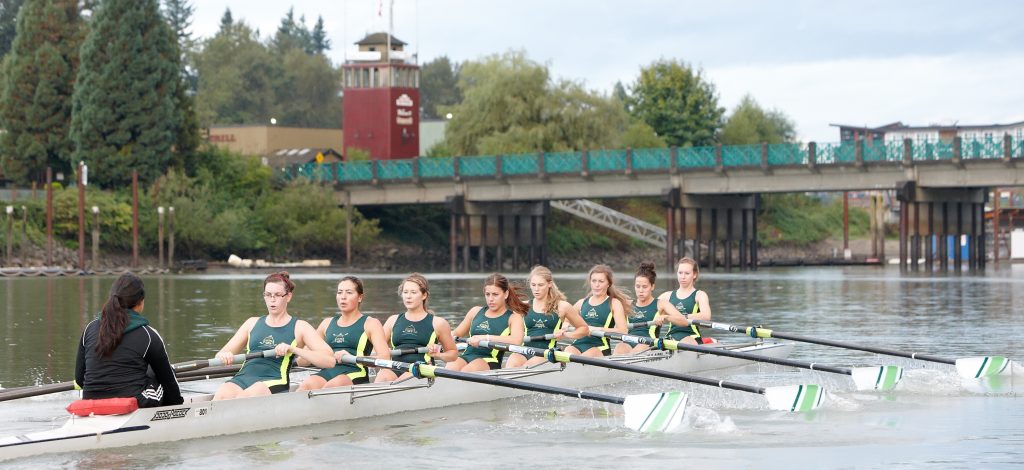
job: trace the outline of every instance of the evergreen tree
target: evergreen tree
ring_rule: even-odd
[[[331,49],[331,41],[327,39],[322,16],[319,16],[311,34],[311,43],[312,49],[315,54],[322,54]]]
[[[2,137],[4,174],[10,179],[24,183],[43,180],[46,166],[65,172],[71,168],[72,156],[72,142],[67,136],[72,112],[71,102],[78,65],[78,47],[82,41],[84,30],[76,0],[28,0],[21,9],[18,18],[18,34],[5,61],[3,73],[3,94],[0,100],[0,115],[5,132]]]
[[[18,12],[24,1],[25,0],[0,0],[0,57],[6,55],[10,50],[16,34],[16,24]]]
[[[230,8],[226,8],[224,13],[222,16],[220,24],[220,32],[222,33],[231,28],[234,24],[233,17]]]
[[[437,119],[442,117],[439,111],[439,107],[456,105],[463,100],[458,85],[458,65],[451,62],[447,56],[442,56],[424,64],[421,70],[421,79],[420,83],[421,95],[421,102],[423,117],[429,119]]]
[[[182,115],[182,125],[178,131],[174,149],[180,158],[175,162],[187,169],[194,169],[193,154],[199,144],[198,123],[194,103],[194,98],[198,85],[198,78],[193,61],[195,43],[190,30],[194,8],[188,0],[164,0],[164,13],[169,26],[175,35],[178,47],[182,82],[174,95],[175,106]]]
[[[76,160],[83,160],[96,170],[89,176],[99,184],[105,186],[123,185],[131,180],[131,170],[137,170],[142,181],[153,181],[165,171],[172,159],[172,150],[184,121],[175,98],[181,83],[179,54],[174,35],[161,14],[156,0],[106,0],[99,6],[91,23],[91,29],[81,49],[81,63],[75,88],[70,136],[74,142]]]
[[[310,55],[315,52],[312,42],[312,37],[310,32],[305,25],[305,18],[303,17],[297,22],[294,17],[294,13],[291,7],[282,20],[274,37],[271,42],[271,46],[280,56],[292,49],[299,49]]]

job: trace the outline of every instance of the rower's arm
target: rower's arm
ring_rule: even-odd
[[[658,309],[662,314],[666,316],[665,320],[676,326],[683,327],[689,326],[689,322],[683,314],[665,298],[665,294],[658,297]]]
[[[379,359],[389,360],[391,358],[389,346],[385,337],[384,329],[379,320],[372,317],[368,317],[363,325],[373,347],[374,356]]]
[[[333,320],[330,318],[324,318],[321,323],[316,330],[316,332],[321,338],[325,338],[327,328],[329,324],[329,322]],[[303,367],[308,367],[312,365],[309,361],[301,357],[297,357],[296,361],[296,365]]]
[[[711,321],[712,315],[709,298],[706,292],[702,291],[697,291],[696,297],[696,301],[699,306],[698,312],[689,316],[690,319],[707,321]]]
[[[456,328],[452,332],[453,336],[463,338],[468,337],[471,329],[472,321],[477,313],[483,309],[483,307],[472,307],[466,314],[463,319]]]
[[[337,364],[334,357],[332,349],[309,323],[300,320],[296,323],[297,337],[300,338],[301,343],[288,348],[292,354],[320,368],[330,368]]]
[[[567,322],[575,328],[574,331],[565,333],[563,337],[574,340],[589,336],[590,332],[589,325],[583,319],[579,312],[578,305],[581,305],[582,301],[579,301],[576,306],[571,305],[566,302],[560,303],[560,308],[563,312],[563,323]]]
[[[453,337],[450,325],[447,320],[437,316],[435,316],[433,321],[437,339],[443,349],[442,352],[429,353],[431,357],[440,359],[446,362],[450,362],[458,358],[459,352]]]
[[[250,317],[236,332],[230,340],[216,354],[216,358],[221,360],[226,365],[231,365],[233,362],[234,355],[241,353],[245,347],[250,332],[258,318],[256,317]]]
[[[518,345],[522,344],[525,333],[525,329],[524,316],[516,313],[512,313],[509,319],[509,335],[502,335],[492,338],[496,341],[507,343],[507,344]]]
[[[624,305],[617,299],[612,299],[611,307],[613,318],[614,327],[604,329],[605,331],[616,332],[622,334],[628,334],[628,322],[625,313]]]
[[[86,349],[84,343],[84,332],[78,343],[75,368],[75,378],[74,383],[76,391],[80,389],[84,386],[85,362]]]

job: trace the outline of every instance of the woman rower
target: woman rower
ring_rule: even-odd
[[[696,289],[695,284],[699,275],[699,268],[697,263],[693,258],[685,257],[677,262],[677,280],[679,288],[663,293],[659,296],[659,303],[662,313],[667,315],[667,319],[672,325],[668,332],[667,338],[692,344],[715,342],[710,338],[703,338],[698,327],[690,324],[690,320],[696,320],[711,321],[711,309],[708,295],[703,291]]]
[[[553,280],[551,271],[543,266],[535,266],[530,273],[528,279],[533,298],[530,304],[530,309],[525,318],[526,336],[554,335],[552,340],[525,341],[522,345],[539,349],[555,348],[557,340],[566,338],[574,340],[589,336],[589,327],[576,310],[566,299]],[[508,368],[533,365],[546,362],[546,358],[540,357],[527,358],[519,353],[512,353],[505,364]],[[573,332],[568,332],[562,326],[566,322],[576,328]]]
[[[291,316],[286,309],[291,299],[294,286],[287,271],[268,275],[263,282],[263,294],[268,314],[260,317],[249,317],[234,335],[215,356],[229,366],[235,354],[239,354],[244,349],[249,352],[272,350],[276,352],[276,358],[259,358],[247,360],[237,374],[219,387],[212,399],[217,400],[266,395],[289,391],[289,372],[293,364],[293,354],[318,367],[325,368],[333,367],[336,363],[330,347],[309,323]]]
[[[310,376],[299,385],[298,390],[308,390],[357,384],[367,383],[369,378],[366,367],[360,364],[356,365],[341,364],[342,357],[346,355],[364,356],[373,351],[378,359],[390,359],[390,353],[381,322],[375,318],[362,314],[359,309],[364,293],[362,281],[354,276],[346,276],[340,280],[337,286],[336,301],[340,314],[324,319],[317,329],[317,333],[325,339],[334,352],[334,357],[338,364],[328,369],[324,369]],[[300,358],[297,362],[301,366],[308,365],[306,360]]]
[[[648,322],[653,324],[641,326],[635,326],[629,329],[628,334],[636,336],[646,336],[657,339],[660,335],[661,326],[665,320],[665,315],[659,315],[659,302],[651,295],[656,281],[655,267],[653,263],[645,262],[640,265],[635,275],[634,284],[634,292],[637,298],[633,303],[632,313],[627,317],[631,324]],[[625,342],[621,342],[615,347],[614,354],[621,354],[639,353],[650,349],[650,345],[642,344],[631,345]]]
[[[574,306],[588,325],[592,327],[598,327],[606,331],[625,334],[627,330],[627,323],[626,319],[630,312],[626,310],[631,306],[631,299],[620,291],[615,285],[612,271],[608,265],[596,265],[589,271],[587,284],[591,293],[578,301]],[[611,350],[608,339],[604,337],[599,338],[588,336],[577,340],[571,345],[565,348],[566,353],[597,357],[610,354]]]
[[[519,297],[518,293],[505,276],[496,273],[491,275],[485,280],[483,292],[487,308],[479,306],[470,309],[460,324],[454,329],[455,337],[469,337],[465,340],[469,346],[456,360],[446,363],[446,368],[471,372],[491,370],[501,367],[502,355],[498,350],[479,347],[479,340],[485,340],[517,345],[522,343],[525,329],[523,319],[530,307]]]
[[[134,398],[140,408],[182,404],[183,399],[162,338],[143,316],[145,292],[142,280],[134,274],[126,273],[117,278],[111,287],[109,296],[102,309],[99,319],[94,320],[87,325],[78,345],[75,373],[75,386],[82,388],[82,399]],[[150,368],[155,376],[148,374]]]
[[[426,308],[429,297],[429,286],[426,279],[418,273],[413,273],[403,281],[399,287],[399,293],[406,311],[401,314],[390,316],[384,325],[385,337],[391,347],[397,349],[428,347],[428,352],[424,354],[413,353],[396,356],[392,360],[403,362],[415,362],[420,361],[432,363],[434,358],[449,362],[455,360],[458,355],[457,347],[451,334],[451,328],[447,320],[436,316]],[[395,381],[400,378],[404,379],[411,376],[407,371],[399,377],[391,370],[382,368],[378,370],[375,382]]]

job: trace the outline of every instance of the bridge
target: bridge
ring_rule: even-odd
[[[731,248],[739,248],[740,267],[756,267],[756,195],[761,193],[869,190],[897,190],[901,204],[901,265],[916,268],[920,249],[924,244],[926,269],[936,260],[946,269],[945,243],[923,243],[929,237],[968,236],[971,240],[969,267],[984,267],[984,239],[983,208],[989,187],[1024,186],[1024,141],[1008,135],[1000,139],[964,140],[958,137],[949,142],[887,142],[797,143],[677,148],[594,150],[563,152],[339,162],[331,164],[310,164],[274,169],[284,179],[300,178],[334,185],[340,205],[449,204],[452,208],[453,271],[456,245],[464,246],[463,269],[468,269],[468,246],[479,247],[481,270],[486,265],[487,247],[501,247],[502,235],[544,244],[535,232],[527,234],[516,219],[515,228],[493,227],[488,231],[497,236],[488,242],[487,213],[497,214],[499,226],[503,215],[497,204],[600,198],[661,197],[666,207],[668,261],[683,252],[682,240],[708,242],[709,265],[717,267],[715,241],[721,241],[726,268],[731,268]],[[544,217],[546,207],[528,209],[529,217]],[[482,231],[483,237],[458,233],[463,230]],[[954,267],[960,269],[959,250],[955,250]]]

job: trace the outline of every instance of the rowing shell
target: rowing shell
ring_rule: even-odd
[[[528,394],[522,390],[440,379],[434,380],[412,378],[391,384],[365,384],[298,393],[288,393],[212,402],[210,394],[190,396],[183,405],[140,409],[128,415],[110,416],[71,417],[57,429],[0,438],[0,461],[32,455],[108,448],[300,426],[487,401]],[[576,364],[560,365],[545,363],[529,368],[496,370],[484,373],[505,378],[560,387],[585,388],[637,379],[637,375],[626,372]],[[610,360],[679,372],[697,372],[745,365],[750,362],[741,359],[690,352],[649,351],[638,355],[610,356]],[[788,357],[794,343],[765,342],[736,346],[740,351],[781,358]]]

